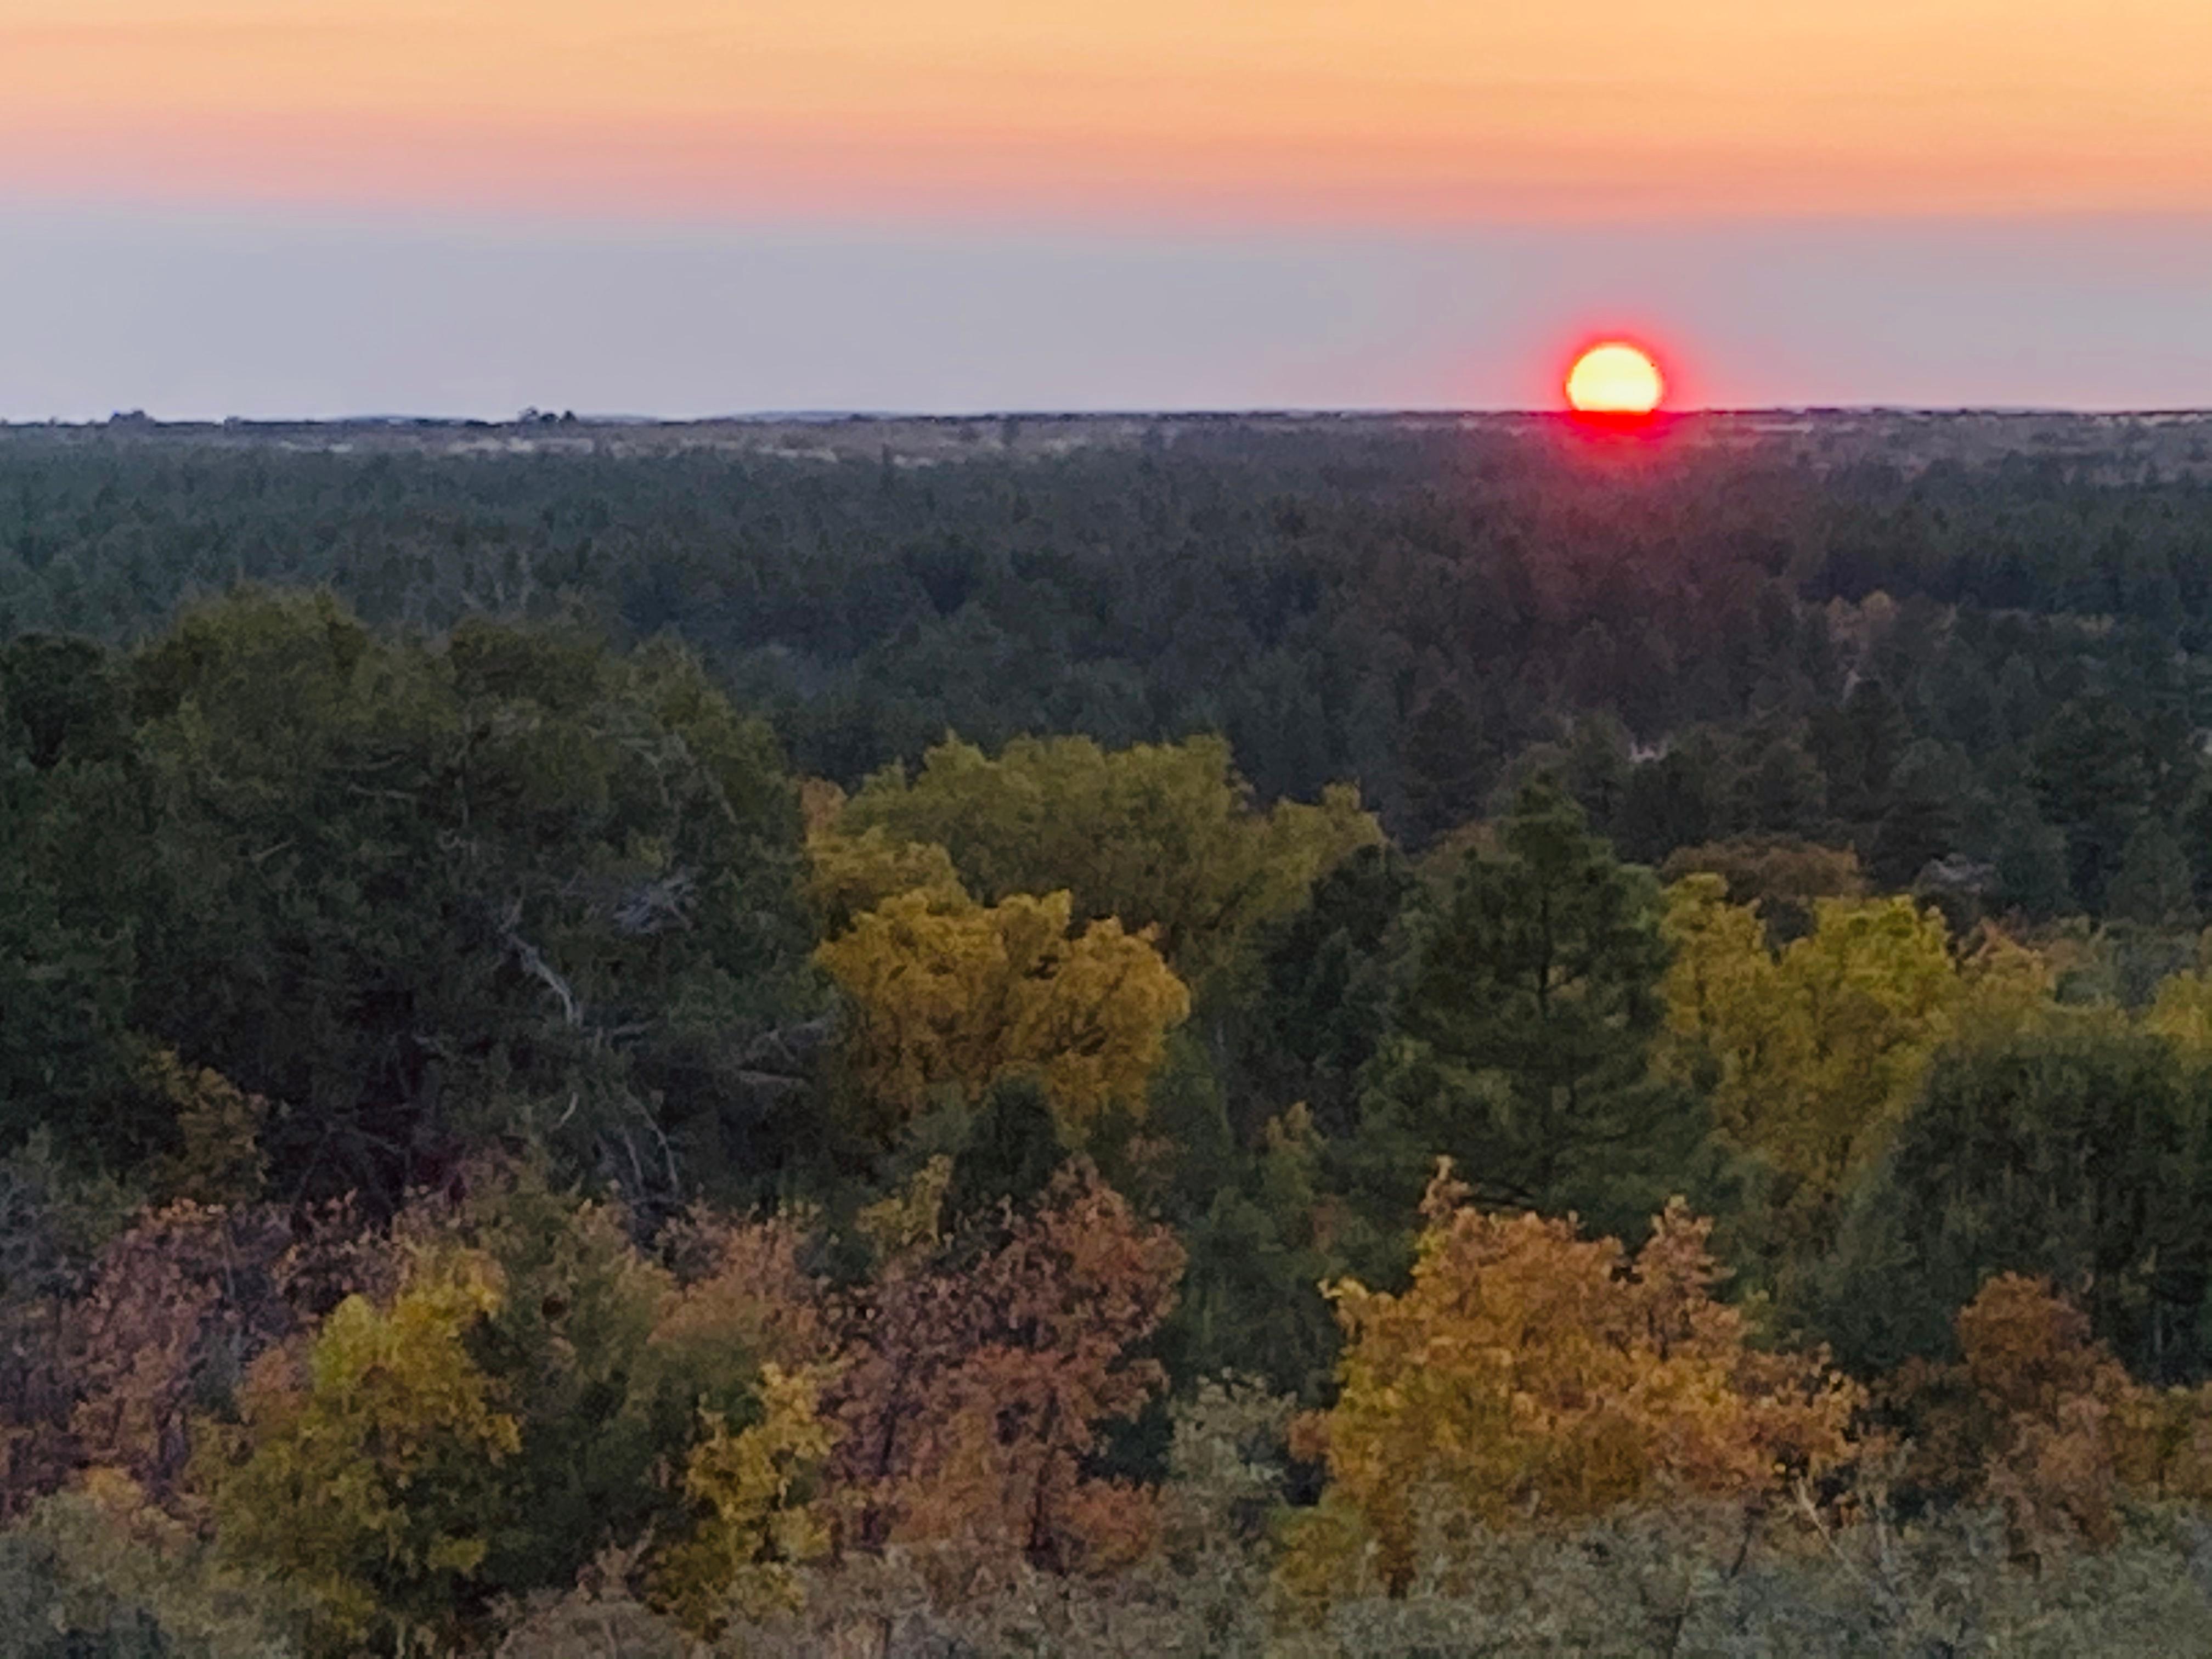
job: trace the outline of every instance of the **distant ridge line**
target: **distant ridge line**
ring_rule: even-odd
[[[83,421],[0,419],[0,431],[203,430],[241,432],[342,428],[397,430],[524,430],[882,424],[960,425],[1012,421],[1063,424],[1139,422],[1158,423],[1326,422],[1551,421],[1565,418],[1567,411],[1548,408],[1346,408],[1283,406],[1244,408],[1072,410],[998,409],[959,412],[883,410],[760,410],[692,416],[665,416],[615,412],[549,415],[530,412],[507,417],[378,412],[334,416],[159,416],[136,410]],[[2212,404],[2085,410],[2057,404],[1957,405],[1869,404],[1839,404],[1710,406],[1663,411],[1677,420],[1848,419],[1882,418],[1917,420],[2039,419],[2099,422],[2212,419]]]
[[[738,411],[694,416],[621,414],[577,414],[576,424],[670,426],[738,424],[957,423],[1010,420],[1053,422],[1373,421],[1561,419],[1568,411],[1553,408],[1396,408],[1259,406],[1249,408],[1160,410],[1139,408],[1101,410],[1000,409],[961,412],[886,410]],[[2145,418],[2212,418],[2212,405],[2090,410],[2059,405],[1931,405],[1896,404],[1717,405],[1664,411],[1685,418],[1831,417],[1899,416],[1915,418],[2052,418],[2099,421]],[[348,423],[358,418],[409,424],[502,426],[526,423],[465,416],[309,417],[289,424]],[[267,423],[252,417],[240,423]]]

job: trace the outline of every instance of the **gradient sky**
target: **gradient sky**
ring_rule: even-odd
[[[1590,330],[1641,329],[1670,349],[1694,402],[2212,404],[2212,4],[2197,0],[1131,0],[1079,7],[1050,0],[0,0],[0,416],[510,411],[521,404],[680,414],[742,409],[1520,405],[1549,401],[1565,345]]]

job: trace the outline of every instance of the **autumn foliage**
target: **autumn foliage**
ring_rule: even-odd
[[[1433,776],[1374,775],[1435,837],[1396,848],[1350,789],[1264,800],[1214,736],[1113,748],[1072,737],[943,743],[853,787],[807,781],[675,650],[614,655],[574,629],[471,622],[437,641],[383,639],[326,600],[258,596],[205,609],[140,653],[1,646],[0,1134],[0,1634],[40,1659],[903,1659],[914,1654],[1189,1654],[1329,1659],[1424,1652],[2212,1652],[2212,1608],[2185,1568],[2212,1482],[2212,946],[2168,926],[2196,903],[2174,845],[2102,833],[2067,852],[2135,922],[2046,924],[1998,908],[1978,860],[1946,856],[1942,751],[1895,752],[1896,699],[1864,689],[1802,738],[1844,793],[1826,807],[1799,736],[1775,734],[1723,784],[1705,735],[1656,752],[1601,721],[1499,765],[1471,758],[1486,710],[1407,679]],[[1787,835],[1736,834],[1724,795],[1789,805]],[[2118,739],[2086,704],[2064,752],[2087,765]],[[2069,846],[2030,825],[2008,884]],[[1850,629],[1889,626],[1874,602],[1833,613]]]
[[[1064,891],[1037,897],[1018,894],[993,907],[945,908],[927,891],[902,894],[858,916],[849,932],[824,944],[817,954],[855,1006],[853,1066],[872,1096],[910,1114],[921,1109],[933,1088],[950,1086],[974,1099],[1009,1072],[1034,1071],[1064,1120],[1079,1126],[1113,1104],[1139,1106],[1146,1081],[1160,1058],[1167,1032],[1188,1015],[1188,993],[1146,939],[1131,935],[1114,919],[1094,921],[1072,938],[1070,896]]]
[[[702,1413],[702,1435],[686,1458],[681,1492],[693,1513],[689,1528],[656,1564],[655,1595],[690,1628],[704,1635],[714,1632],[732,1613],[757,1617],[804,1603],[795,1569],[828,1553],[831,1536],[817,1491],[819,1473],[835,1443],[835,1434],[818,1410],[819,1378],[805,1372],[789,1374],[771,1364],[763,1370],[761,1420],[734,1431],[722,1413]]]
[[[496,1467],[520,1449],[520,1425],[467,1346],[472,1329],[499,1306],[503,1289],[491,1264],[465,1254],[422,1259],[388,1308],[356,1296],[340,1305],[303,1352],[273,1350],[258,1363],[242,1390],[239,1455],[234,1462],[210,1446],[207,1480],[226,1548],[237,1561],[281,1570],[314,1600],[319,1645],[338,1653],[367,1638],[400,1645],[450,1632],[463,1585],[485,1558]]]
[[[1650,1240],[1632,1255],[1616,1239],[1583,1239],[1571,1220],[1486,1212],[1465,1205],[1447,1170],[1431,1185],[1411,1288],[1396,1296],[1344,1281],[1332,1290],[1346,1337],[1338,1403],[1307,1434],[1328,1462],[1329,1492],[1292,1551],[1292,1576],[1310,1586],[1358,1582],[1370,1548],[1382,1583],[1402,1589],[1413,1573],[1425,1505],[1495,1528],[1573,1521],[1637,1501],[1692,1497],[1763,1501],[1794,1474],[1820,1474],[1844,1459],[1858,1391],[1814,1357],[1765,1352],[1750,1345],[1742,1313],[1713,1299],[1720,1273],[1708,1249],[1710,1226],[1676,1203],[1657,1218]]]
[[[968,890],[985,901],[1068,890],[1078,921],[1115,917],[1133,931],[1151,933],[1176,973],[1195,984],[1231,964],[1241,940],[1255,925],[1297,907],[1316,878],[1355,848],[1381,840],[1381,828],[1347,786],[1326,789],[1318,805],[1287,801],[1257,808],[1223,739],[1201,736],[1176,744],[1139,744],[1110,751],[1086,738],[1016,738],[994,757],[957,739],[933,746],[912,776],[895,768],[872,776],[840,815],[842,826],[860,835],[880,829],[897,842],[945,848]]]
[[[1091,1472],[1088,1463],[1108,1425],[1133,1417],[1162,1387],[1165,1374],[1142,1350],[1171,1307],[1183,1253],[1170,1232],[1144,1222],[1085,1165],[1075,1164],[1054,1178],[1036,1206],[973,1248],[915,1251],[888,1266],[856,1308],[853,1345],[832,1399],[841,1432],[835,1464],[844,1497],[846,1547],[935,1546],[957,1564],[1008,1554],[1057,1569],[1107,1566],[1143,1553],[1152,1522],[1149,1493]]]
[[[1889,1385],[1914,1434],[1913,1474],[1934,1489],[1959,1492],[2002,1506],[2012,1548],[2022,1557],[2075,1544],[2109,1547],[2119,1536],[2119,1504],[2124,1496],[2199,1500],[2212,1498],[2212,1394],[2200,1389],[2157,1389],[2137,1383],[2091,1335],[2087,1318],[2045,1282],[2014,1273],[1993,1278],[1956,1318],[1960,1358],[1948,1365],[1908,1364]]]
[[[342,1207],[291,1214],[270,1205],[227,1208],[181,1200],[149,1212],[106,1244],[88,1266],[79,1295],[46,1309],[50,1340],[40,1365],[20,1334],[0,1440],[7,1453],[0,1505],[15,1511],[84,1468],[115,1470],[157,1498],[170,1498],[192,1459],[200,1403],[236,1385],[261,1355],[309,1330],[340,1299],[387,1276],[375,1249],[355,1232],[359,1219]]]

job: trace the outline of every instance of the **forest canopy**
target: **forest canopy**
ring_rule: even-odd
[[[2212,781],[2204,761],[2212,489],[2042,459],[1823,466],[1752,446],[1602,468],[1526,435],[1188,428],[1164,442],[911,468],[716,453],[481,458],[0,436],[0,1612],[38,1659],[758,1654],[2051,1653],[2212,1647],[2197,1559],[2212,1467]]]

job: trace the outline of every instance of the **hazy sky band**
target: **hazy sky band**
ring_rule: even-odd
[[[1552,404],[1567,349],[1595,325],[1642,328],[1669,347],[1685,401],[1732,405],[1864,403],[2143,408],[2212,404],[2212,219],[1950,224],[1917,221],[1217,234],[787,226],[676,228],[539,219],[15,207],[0,217],[0,417],[96,418],[124,407],[173,417],[414,412],[503,417],[524,406],[675,415],[798,409],[904,410],[1527,407]]]

